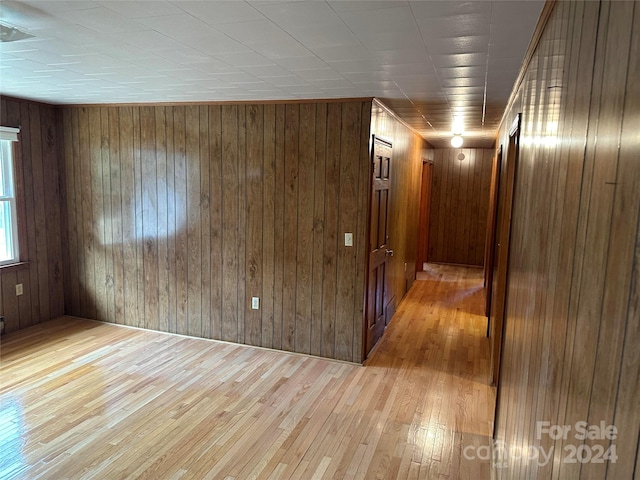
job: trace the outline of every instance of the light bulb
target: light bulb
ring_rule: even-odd
[[[452,147],[456,148],[460,148],[463,144],[463,137],[460,135],[454,135],[451,139],[451,143]]]

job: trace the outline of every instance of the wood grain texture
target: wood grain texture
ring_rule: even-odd
[[[318,103],[162,106],[62,107],[64,151],[60,160],[64,165],[65,201],[61,211],[69,241],[64,253],[70,277],[66,312],[128,325],[332,357],[360,363],[361,359],[365,249],[343,247],[343,232],[354,232],[354,245],[364,244],[367,214],[368,142],[371,101]],[[251,297],[260,297],[261,310],[251,310]]]
[[[465,460],[463,449],[489,445],[494,397],[493,388],[487,384],[488,348],[482,311],[482,276],[480,270],[434,265],[409,291],[394,320],[366,366],[137,329],[67,317],[16,332],[3,339],[0,400],[7,423],[2,433],[8,440],[0,455],[9,478],[130,478],[303,479],[370,478],[404,479],[424,478],[489,479],[489,461]]]
[[[418,231],[422,158],[426,156],[427,150],[431,148],[429,144],[402,123],[381,104],[375,102],[371,120],[371,134],[392,143],[393,153],[393,170],[390,174],[391,188],[391,196],[389,200],[389,238],[388,245],[394,252],[388,263],[391,293],[389,297],[392,301],[392,307],[400,302],[416,277],[416,264],[418,244]]]
[[[61,178],[60,171],[66,169],[66,165],[62,168],[58,165],[59,149],[71,148],[71,144],[66,144],[59,136],[58,121],[64,121],[55,108],[43,104],[15,99],[1,96],[0,125],[21,128],[18,156],[22,170],[23,183],[21,191],[24,202],[24,235],[21,255],[28,264],[12,269],[0,269],[0,314],[5,317],[5,332],[12,332],[57,317],[64,313],[65,283],[63,272],[66,267],[62,260],[63,238],[67,238],[69,231],[62,232],[61,209],[67,210],[68,198],[60,187]],[[15,295],[15,286],[18,282],[23,285],[24,294],[19,297]],[[68,115],[64,120],[69,123],[71,119]]]
[[[634,2],[556,2],[518,90],[514,94],[505,118],[509,120],[522,111],[522,131],[526,133],[521,144],[514,200],[507,308],[496,437],[515,448],[553,448],[554,459],[546,465],[516,459],[500,472],[503,478],[595,478],[604,479],[633,478],[637,474],[640,421],[636,402],[640,395],[637,345],[640,340],[638,329],[638,227],[640,223],[640,170],[637,163],[638,119],[632,113],[638,109],[638,63],[640,10]],[[619,431],[616,440],[581,440],[572,435],[556,440],[535,434],[537,421],[573,426],[577,422],[614,424]],[[617,448],[617,462],[567,463],[567,448],[610,448]],[[499,143],[506,144],[508,125],[503,125]]]
[[[489,195],[491,172],[491,163],[494,153],[493,149],[435,149],[434,155],[433,186],[431,196],[431,209],[429,232],[429,244],[427,260],[431,262],[481,266],[484,260],[487,215],[489,204]],[[463,160],[458,159],[459,154],[466,155]]]

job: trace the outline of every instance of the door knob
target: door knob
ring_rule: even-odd
[[[386,252],[386,256],[392,256],[394,255],[394,251],[390,249],[387,249]]]

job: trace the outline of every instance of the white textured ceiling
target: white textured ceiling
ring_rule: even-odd
[[[466,146],[490,146],[543,5],[544,1],[334,1],[256,1],[30,1],[0,1],[1,21],[31,34],[35,37],[11,43],[0,43],[0,93],[57,104],[234,101],[378,97],[435,146],[447,146],[453,115],[460,115],[465,123]]]

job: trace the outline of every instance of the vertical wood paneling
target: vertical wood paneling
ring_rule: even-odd
[[[284,207],[285,183],[285,105],[276,105],[275,132],[275,170],[274,217],[275,221],[274,234],[274,256],[275,260],[274,287],[274,317],[273,348],[282,349],[282,339],[284,312],[284,257],[285,253],[284,236]]]
[[[109,120],[108,143],[110,158],[110,190],[107,197],[111,203],[112,218],[111,216],[113,264],[114,318],[109,321],[117,323],[123,323],[125,302],[124,283],[125,276],[124,269],[124,252],[123,247],[124,243],[122,217],[123,210],[122,199],[122,186],[120,144],[120,111],[116,108],[108,108]],[[71,175],[67,172],[67,188],[74,188]],[[75,262],[77,256],[69,255],[69,262]],[[67,222],[71,224],[70,216]],[[68,110],[64,110],[65,116]],[[77,282],[77,278],[71,280]],[[67,307],[67,311],[73,311]]]
[[[296,261],[296,275],[295,350],[306,354],[311,352],[312,291],[313,269],[314,189],[314,165],[316,161],[315,151],[316,119],[316,104],[302,104],[300,108],[299,123],[305,127],[300,129],[299,136],[298,203],[297,201],[298,212],[306,212],[302,215],[298,214],[297,237],[298,249]],[[351,162],[357,167],[357,162]]]
[[[62,212],[67,212],[67,215],[63,215],[64,223],[64,227],[67,231],[64,237],[71,251],[77,251],[77,239],[76,222],[69,222],[67,218],[74,211],[75,199],[75,182],[71,182],[67,181],[67,175],[74,171],[72,138],[68,135],[64,135],[64,131],[71,131],[72,127],[71,111],[61,111],[62,121],[60,136],[63,139],[62,152],[64,162],[60,163],[61,172],[62,194],[64,197],[65,204],[61,205]],[[77,312],[79,308],[77,301],[79,300],[78,287],[78,274],[76,258],[74,255],[67,262],[63,262],[64,268],[64,310],[69,311],[75,308]]]
[[[31,128],[30,105],[26,103],[19,104],[15,102],[8,102],[9,116],[8,123],[15,125],[22,125],[26,122],[25,128],[21,129],[20,140],[21,153],[20,160],[23,165],[23,173],[25,214],[30,215],[26,212],[33,212],[35,218],[36,212],[34,200],[33,165],[31,139]],[[38,266],[37,261],[31,268],[28,292],[31,302],[31,314],[19,323],[16,318],[16,326],[26,326],[30,324],[29,320],[36,318],[43,318],[40,307],[39,282]],[[28,258],[38,254],[36,246],[36,222],[27,221],[27,230],[26,246],[28,250]]]
[[[61,203],[60,184],[58,175],[59,139],[56,124],[58,118],[53,108],[41,108],[42,140],[43,189],[45,208],[45,230],[44,234],[47,252],[47,263],[45,267],[48,271],[49,282],[48,287],[49,291],[47,296],[49,309],[49,317],[54,318],[64,314],[64,310],[57,299],[64,297],[62,271],[61,226],[60,207]]]
[[[245,314],[247,302],[246,293],[246,280],[247,218],[247,180],[246,176],[247,160],[247,121],[246,117],[247,105],[238,105],[238,193],[238,262],[238,303],[237,307],[238,317],[238,329],[237,342],[245,343]]]
[[[186,107],[173,107],[174,123],[174,162],[175,222],[175,239],[176,299],[176,333],[188,334],[188,219],[187,192],[187,161],[186,138]]]
[[[28,264],[13,268],[0,270],[0,314],[5,317],[5,333],[12,332],[50,319],[63,313],[65,308],[64,282],[69,282],[69,293],[73,288],[73,283],[62,275],[65,269],[62,258],[62,240],[69,232],[62,233],[61,210],[67,211],[68,199],[60,193],[60,170],[65,171],[66,165],[61,168],[58,163],[58,152],[64,148],[71,149],[71,144],[58,137],[57,122],[61,121],[70,124],[71,116],[59,117],[53,107],[32,102],[0,97],[0,125],[21,128],[18,148],[18,158],[22,172],[22,193],[24,201],[25,227],[21,254]],[[23,296],[15,296],[15,287],[19,282],[23,285]]]
[[[321,355],[322,348],[323,298],[324,237],[325,231],[325,204],[326,155],[327,147],[326,143],[327,131],[327,104],[317,104],[316,109],[315,128],[316,126],[315,145],[314,180],[313,184],[314,196],[313,233],[312,282],[313,288],[311,292],[312,297],[311,301],[310,336],[310,353],[314,355]]]
[[[135,232],[135,200],[133,140],[133,107],[125,107],[120,110],[120,124],[119,135],[120,139],[121,183],[121,196],[123,247],[122,251],[123,257],[124,285],[124,305],[122,323],[127,325],[138,326],[137,319],[137,286],[136,269],[131,267],[136,265]],[[82,282],[81,292],[82,298],[88,296],[84,292],[93,285],[86,281]],[[80,258],[86,257],[82,254]]]
[[[159,311],[158,307],[160,286],[159,281],[159,270],[158,247],[160,236],[158,229],[158,198],[156,136],[156,110],[152,107],[141,107],[140,112],[141,149],[142,199],[141,209],[144,274],[144,296],[145,300],[144,323],[144,328],[158,329],[158,319]]]
[[[364,358],[365,311],[367,274],[369,270],[368,256],[369,252],[369,246],[367,241],[369,237],[369,216],[357,213],[357,226],[354,233],[354,238],[363,239],[355,244],[355,261],[354,308],[353,362],[359,362]],[[357,212],[366,212],[370,209],[370,197],[371,183],[369,143],[371,136],[372,106],[367,102],[360,105],[361,113],[360,135],[359,144],[359,157],[366,160],[366,167],[358,169],[357,195],[356,199],[357,205]],[[361,318],[364,321],[356,321]]]
[[[84,251],[84,242],[82,212],[82,182],[81,178],[82,168],[80,142],[80,109],[76,109],[72,111],[72,130],[75,134],[72,142],[73,148],[72,152],[73,156],[73,170],[65,172],[67,179],[67,186],[70,182],[75,184],[75,197],[72,199],[73,203],[73,208],[68,211],[68,224],[73,226],[77,236],[77,251]],[[86,299],[81,289],[84,284],[86,284],[84,274],[85,271],[86,255],[77,256],[77,280],[78,288],[72,294],[73,306],[77,305],[77,310],[81,315],[85,308]],[[74,281],[70,282],[73,286]]]
[[[168,170],[166,127],[166,108],[156,108],[155,113],[156,165],[157,219],[157,262],[158,290],[157,319],[149,318],[149,328],[168,331],[169,327],[169,272],[168,239],[169,235],[168,216],[168,203],[170,199],[167,180]],[[207,269],[210,265],[204,265]]]
[[[323,311],[321,355],[333,358],[335,354],[335,338],[337,287],[336,283],[338,274],[337,269],[337,253],[339,249],[338,226],[339,171],[341,146],[342,108],[340,104],[330,103],[327,108],[327,153],[325,173],[325,195],[324,199],[325,215],[324,253],[323,274]]]
[[[17,272],[13,271],[4,271],[0,278],[0,287],[2,290],[2,300],[3,316],[5,316],[5,331],[14,331],[21,328],[20,321],[20,317],[18,303],[18,298],[15,294],[15,286],[18,282],[17,277]]]
[[[107,108],[100,108],[101,124],[101,164],[102,170],[101,174],[102,182],[101,200],[103,205],[101,221],[104,234],[103,240],[100,245],[104,251],[104,263],[105,301],[105,306],[106,310],[105,315],[106,320],[113,322],[116,317],[115,313],[114,286],[113,280],[114,276],[113,265],[113,217],[110,192],[112,191],[111,180],[111,164],[109,138],[109,113]]]
[[[300,108],[298,104],[285,106],[285,120],[284,183],[284,233],[283,237],[284,245],[283,296],[282,331],[282,349],[294,351],[295,347],[295,341],[296,275],[297,271],[296,266],[298,250],[297,238],[298,228],[298,214],[296,206],[298,199],[298,167],[299,131],[300,127],[299,112]]]
[[[482,160],[484,164],[482,168],[479,193],[480,198],[490,198],[492,168],[494,155],[495,151],[487,150],[483,150]],[[481,217],[488,218],[489,208],[489,202],[480,202],[478,205],[478,215]],[[474,223],[475,227],[474,239],[479,235],[486,235],[486,222],[484,225],[478,222]],[[482,246],[474,243],[475,248],[470,246],[471,251],[470,255],[483,255]],[[484,263],[484,256],[483,258],[483,265]]]
[[[369,179],[368,150],[371,102],[261,105],[108,107],[71,107],[63,109],[65,182],[67,199],[79,197],[81,206],[69,200],[63,205],[69,238],[81,231],[81,240],[65,248],[71,285],[77,285],[67,309],[68,314],[90,316],[91,307],[112,322],[319,355],[361,362],[362,323]],[[353,231],[355,247],[343,247],[343,233]],[[252,296],[260,297],[260,310],[250,309]],[[102,232],[94,236],[94,223]]]
[[[103,321],[107,318],[105,278],[104,229],[104,214],[105,210],[102,199],[103,192],[102,171],[103,162],[101,141],[102,133],[100,110],[96,108],[88,110],[89,124],[89,151],[90,159],[87,170],[90,180],[89,198],[91,225],[88,233],[93,249],[93,281],[96,287],[94,300],[96,318]]]
[[[177,331],[177,240],[176,213],[177,209],[176,201],[175,155],[175,127],[174,116],[175,112],[173,107],[165,107],[167,150],[167,174],[166,178],[167,184],[167,234],[168,280],[168,304],[167,331],[174,333]],[[159,326],[164,320],[159,319]]]
[[[507,446],[531,451],[533,447],[553,448],[553,459],[547,466],[512,458],[507,469],[501,469],[501,478],[633,478],[638,469],[638,432],[640,428],[638,367],[638,266],[640,211],[640,169],[637,162],[638,118],[638,65],[640,8],[633,2],[558,2],[554,7],[522,82],[504,118],[508,124],[517,112],[522,112],[523,134],[516,180],[511,241],[508,294],[496,437]],[[616,426],[618,433],[616,440],[579,440],[572,429],[565,440],[536,435],[536,422],[573,426],[579,421]],[[586,448],[585,452],[597,452],[593,447],[616,448],[616,462],[567,462],[568,448]],[[500,141],[505,145],[508,125],[502,125]]]
[[[433,186],[431,199],[432,211],[429,228],[429,241],[428,262],[474,265],[482,265],[484,260],[484,252],[487,212],[489,200],[489,184],[491,172],[491,159],[494,151],[490,149],[480,149],[465,148],[461,149],[437,149],[434,154]],[[457,158],[460,154],[466,155],[462,161]]]
[[[633,472],[637,475],[640,470],[640,438],[634,439],[634,429],[638,430],[640,423],[640,411],[637,407],[640,372],[640,351],[637,347],[640,336],[640,254],[640,174],[637,151],[640,117],[628,113],[640,111],[640,85],[637,80],[640,75],[640,57],[635,54],[630,56],[626,80],[627,86],[624,108],[625,115],[622,124],[616,184],[628,185],[628,188],[616,188],[614,200],[612,223],[612,241],[617,248],[610,249],[607,272],[618,276],[620,288],[613,288],[605,291],[603,318],[626,318],[624,336],[615,340],[621,342],[623,348],[620,358],[619,382],[615,400],[614,424],[631,426],[621,430],[616,442],[618,446],[618,455],[625,461],[609,465],[608,474],[610,478],[624,478]],[[634,10],[630,52],[640,52],[640,8],[636,5]],[[605,369],[599,369],[595,372],[603,377],[595,379],[606,385],[609,378],[616,373],[615,356],[611,355]],[[629,219],[637,218],[636,233],[629,226]],[[628,303],[625,298],[625,291],[628,284],[629,288]],[[634,441],[636,461],[633,465]],[[602,348],[608,347],[601,341]]]
[[[222,107],[222,186],[223,196],[222,200],[223,212],[223,218],[222,259],[223,263],[222,274],[223,283],[222,288],[223,295],[222,302],[222,324],[221,339],[229,341],[237,341],[238,335],[238,235],[238,161],[238,106],[226,105]]]
[[[223,281],[222,277],[223,269],[223,189],[222,132],[222,108],[218,106],[209,106],[209,129],[210,151],[209,165],[210,181],[209,212],[211,225],[210,262],[208,266],[211,282],[210,315],[210,332],[211,338],[222,338],[222,321]]]
[[[202,285],[201,206],[200,153],[200,119],[198,106],[187,106],[186,111],[186,123],[185,127],[186,143],[186,164],[187,194],[186,201],[187,223],[187,308],[188,321],[186,334],[194,336],[202,336],[202,301],[201,297]]]
[[[143,224],[143,175],[142,168],[143,154],[146,161],[146,154],[142,151],[141,124],[140,116],[141,112],[141,107],[135,107],[133,111],[133,169],[134,189],[133,210],[134,222],[133,226],[134,234],[135,267],[136,297],[135,322],[137,326],[144,328],[145,322],[145,314],[146,306],[145,302],[144,247]]]
[[[41,118],[41,107],[36,104],[29,104],[30,118],[32,182],[35,213],[35,250],[37,258],[37,265],[38,275],[47,275],[48,270],[47,233],[46,222],[47,218],[44,182],[44,153],[47,147],[42,142],[43,132],[46,128]],[[38,293],[40,301],[40,313],[45,318],[51,318],[49,304],[49,289],[48,282],[38,282]]]
[[[276,105],[264,105],[263,151],[262,174],[263,181],[262,186],[262,243],[261,247],[262,261],[262,269],[261,342],[264,347],[273,347],[274,343],[275,300],[275,252],[276,224],[275,220],[276,176]]]
[[[341,159],[339,168],[340,184],[338,209],[339,213],[338,220],[339,244],[344,245],[340,241],[345,232],[355,233],[357,226],[357,195],[359,167],[357,163],[349,161],[350,158],[359,158],[359,151],[361,116],[360,104],[351,102],[343,105],[342,112]],[[336,319],[352,318],[354,314],[354,304],[348,300],[354,299],[356,259],[354,247],[343,247],[338,249],[337,268],[339,273],[337,281],[337,292]],[[336,326],[336,348],[335,352],[336,358],[351,361],[354,336],[354,324],[345,322],[338,322]]]
[[[201,330],[200,335],[205,338],[211,338],[211,248],[211,232],[210,183],[210,174],[209,170],[211,161],[209,130],[209,106],[199,106],[199,154],[200,186],[199,207],[200,211],[201,255],[200,263],[201,275],[200,303],[201,309]]]
[[[262,310],[252,309],[251,297],[265,298],[262,291],[263,273],[263,221],[264,216],[263,205],[264,196],[262,179],[264,178],[263,169],[264,143],[264,107],[260,105],[252,105],[247,107],[247,168],[246,172],[247,192],[247,205],[246,278],[246,293],[248,300],[245,304],[245,343],[253,345],[260,345],[262,336],[262,314],[266,305],[262,305]]]

